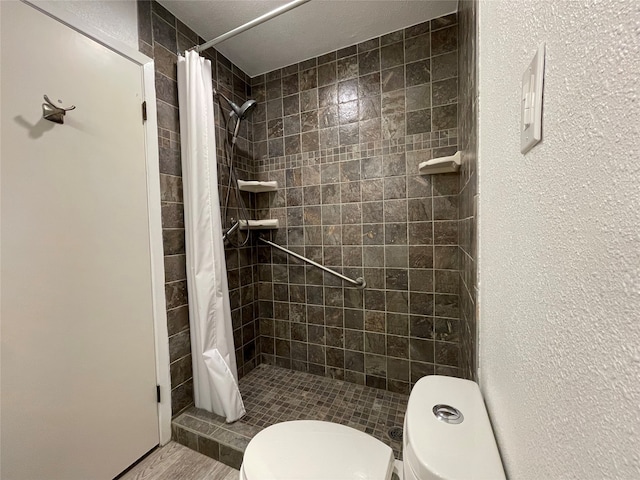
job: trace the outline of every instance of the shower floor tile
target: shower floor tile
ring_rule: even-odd
[[[394,441],[387,434],[390,428],[403,426],[408,396],[310,374],[262,364],[240,380],[240,387],[247,413],[243,418],[232,424],[226,424],[222,418],[199,409],[192,407],[174,419],[173,424],[174,440],[237,468],[247,444],[253,436],[266,427],[281,422],[293,420],[322,420],[349,426],[373,436],[391,447],[397,459],[402,459],[402,441]]]
[[[401,443],[392,441],[387,435],[389,428],[397,426],[402,427],[408,400],[408,396],[310,374],[262,364],[247,375],[240,382],[240,387],[247,413],[240,422],[263,429],[278,422],[294,420],[322,420],[346,425],[369,434],[389,445],[394,451],[396,458],[401,459]]]

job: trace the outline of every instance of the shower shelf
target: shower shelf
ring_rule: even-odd
[[[241,230],[264,230],[279,229],[279,219],[266,219],[264,220],[250,220],[246,221],[242,220],[239,221],[239,226]]]
[[[420,175],[427,175],[445,173],[454,173],[460,170],[460,153],[458,150],[453,156],[442,157],[426,161],[419,164],[419,171]]]
[[[278,186],[277,181],[248,181],[238,180],[238,188],[242,191],[246,191],[254,193],[271,192],[277,190]]]

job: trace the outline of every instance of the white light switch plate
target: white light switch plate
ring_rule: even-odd
[[[540,44],[536,53],[530,64],[525,71],[522,78],[521,107],[521,153],[526,153],[541,140],[542,128],[542,114],[543,86],[545,59],[545,43]]]

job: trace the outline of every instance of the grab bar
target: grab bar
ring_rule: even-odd
[[[366,288],[366,282],[363,277],[359,277],[354,280],[305,257],[287,249],[260,236],[259,235],[258,239],[263,242],[292,256],[298,259],[308,263],[329,273],[340,278],[345,281],[355,286],[360,289]]]

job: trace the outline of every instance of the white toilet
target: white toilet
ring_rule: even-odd
[[[422,378],[415,385],[410,395],[404,422],[403,454],[404,462],[395,462],[391,448],[371,436],[349,427],[324,421],[293,421],[280,423],[267,428],[253,438],[246,449],[240,473],[240,480],[391,480],[394,471],[402,480],[449,480],[478,479],[497,480],[506,479],[490,423],[478,385],[471,381],[436,375]]]

